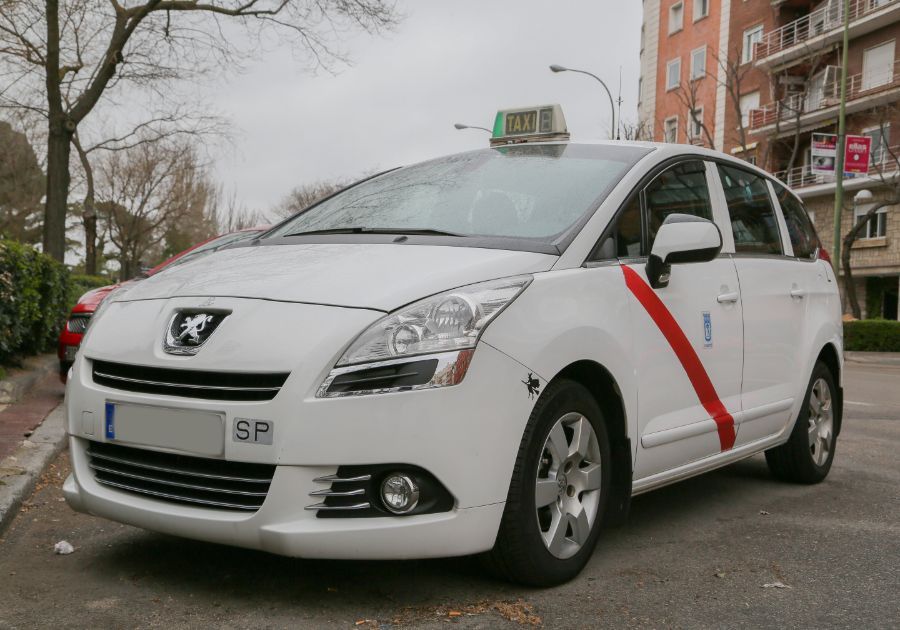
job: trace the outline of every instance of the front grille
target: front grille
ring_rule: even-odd
[[[74,315],[67,321],[66,325],[67,331],[71,333],[84,334],[88,326],[90,319],[90,315]]]
[[[275,465],[234,462],[158,452],[112,444],[92,442],[87,452],[90,466],[98,483],[133,493],[147,495],[160,500],[240,511],[256,511],[262,506],[274,475]]]
[[[273,399],[288,377],[289,373],[250,373],[218,372],[149,367],[95,360],[93,364],[93,379],[95,383],[120,390],[215,400],[244,401],[261,401]]]

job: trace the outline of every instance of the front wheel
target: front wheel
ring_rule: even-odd
[[[835,424],[838,403],[839,399],[833,376],[827,366],[821,362],[816,362],[806,393],[806,398],[787,444],[766,451],[766,460],[773,475],[781,480],[809,484],[821,482],[827,476],[833,461],[836,443]]]
[[[598,539],[610,484],[611,462],[609,442],[602,412],[596,401],[587,389],[574,381],[560,380],[548,386],[533,409],[521,443],[496,544],[486,558],[493,569],[512,581],[539,586],[558,584],[574,578],[588,561]]]

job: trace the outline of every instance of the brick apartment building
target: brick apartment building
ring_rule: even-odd
[[[811,167],[811,134],[837,132],[844,0],[643,0],[639,118],[643,135],[659,141],[699,144],[729,153],[765,168],[790,185],[804,200],[826,249],[832,249],[834,177],[814,174]],[[900,189],[900,54],[900,0],[850,0],[847,97],[847,134],[872,136],[872,162],[868,175],[844,178],[846,205],[853,208],[843,215],[842,234],[849,232],[855,221],[877,201],[894,197]],[[864,316],[898,319],[898,289],[900,285],[900,205],[882,208],[853,246],[851,257],[854,280]]]

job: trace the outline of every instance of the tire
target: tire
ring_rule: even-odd
[[[489,569],[507,580],[534,586],[548,586],[563,583],[575,577],[589,560],[599,537],[610,487],[612,461],[609,441],[601,409],[588,390],[574,381],[562,379],[550,384],[541,395],[530,416],[520,446],[496,543],[484,558]],[[540,502],[550,501],[539,508],[536,499],[540,495]]]
[[[832,373],[823,362],[817,362],[805,393],[804,402],[787,443],[764,452],[771,473],[780,480],[797,483],[813,484],[823,481],[829,473],[834,458],[836,442],[835,429],[836,413],[835,405],[839,403],[839,397]]]

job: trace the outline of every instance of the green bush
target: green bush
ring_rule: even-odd
[[[847,351],[895,352],[900,352],[900,322],[888,320],[870,319],[872,320],[863,320],[844,322],[844,346]]]
[[[69,305],[69,273],[64,265],[24,244],[9,240],[0,240],[0,364],[5,364],[17,356],[37,353],[49,350],[54,344],[68,313]]]
[[[69,283],[68,304],[70,309],[76,304],[78,300],[83,294],[92,289],[112,284],[109,278],[97,275],[71,274],[69,278]]]

